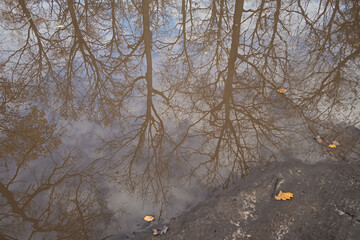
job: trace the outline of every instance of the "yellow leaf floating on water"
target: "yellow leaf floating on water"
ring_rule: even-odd
[[[285,192],[280,191],[278,195],[276,196],[275,197],[276,200],[285,200],[289,199],[293,197],[293,193],[288,192],[284,193]]]
[[[281,88],[277,89],[277,91],[281,93],[286,93],[287,91],[287,89]]]
[[[330,143],[329,148],[336,148],[336,145],[335,144],[331,144]]]
[[[150,222],[154,220],[154,217],[152,216],[146,215],[144,218],[145,221]]]

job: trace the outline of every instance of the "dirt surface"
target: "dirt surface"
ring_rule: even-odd
[[[322,162],[311,165],[305,164],[299,161],[291,161],[283,163],[275,163],[252,172],[249,176],[240,180],[226,191],[216,191],[211,199],[196,206],[189,211],[165,224],[170,228],[164,235],[153,236],[152,228],[159,228],[165,223],[153,223],[146,229],[133,235],[131,239],[258,239],[324,239],[328,240],[335,239],[360,239],[360,162],[346,163]],[[281,191],[286,192],[291,192],[295,195],[291,200],[277,201],[273,197]]]

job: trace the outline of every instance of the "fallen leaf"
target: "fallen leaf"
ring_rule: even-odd
[[[338,143],[335,139],[333,142],[332,140],[333,145],[338,146],[340,145],[339,142]]]
[[[317,137],[316,135],[316,140],[320,143],[324,142],[323,141],[319,135]]]
[[[158,131],[155,133],[158,135],[160,135],[160,132]]]
[[[205,55],[209,54],[207,53],[209,52],[205,52]]]
[[[159,230],[161,230],[160,233],[161,234],[165,234],[167,232],[168,228],[167,226],[163,225],[161,229]]]
[[[329,152],[330,156],[334,157],[334,155],[331,151]]]
[[[165,234],[167,232],[168,228],[166,225],[164,225],[160,228],[156,229],[152,229],[153,231],[153,235],[155,236]]]
[[[331,144],[327,146],[330,148],[336,148],[336,145],[335,144]]]
[[[277,200],[285,200],[289,199],[293,197],[293,193],[288,192],[284,193],[283,193],[281,190],[277,196],[275,196],[276,201]]]
[[[287,89],[281,88],[280,87],[277,91],[281,93],[286,93],[287,91]]]
[[[144,218],[145,221],[150,222],[154,220],[154,217],[152,216],[146,215]]]
[[[56,26],[56,28],[63,28],[65,26],[63,25],[60,25]]]

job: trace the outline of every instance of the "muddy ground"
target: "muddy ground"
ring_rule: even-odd
[[[360,160],[351,163],[343,162],[321,162],[314,164],[306,164],[296,160],[287,162],[275,163],[253,171],[249,176],[240,180],[226,191],[217,190],[211,199],[196,206],[184,214],[165,223],[169,228],[165,234],[154,236],[152,229],[162,226],[164,223],[151,222],[146,230],[134,234],[131,239],[235,239],[324,239],[328,240],[335,239],[360,239]],[[285,192],[291,192],[295,195],[291,200],[277,201],[273,198],[281,190]]]

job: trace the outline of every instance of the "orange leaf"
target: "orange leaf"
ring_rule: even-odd
[[[160,135],[160,132],[158,131],[155,133],[158,135]]]
[[[293,197],[293,193],[288,192],[284,193],[285,192],[280,191],[278,195],[276,196],[275,197],[276,200],[285,200],[289,199]]]
[[[327,147],[332,148],[336,148],[336,145],[335,144],[331,144]]]
[[[154,217],[149,215],[146,215],[144,218],[145,221],[150,222],[154,220]]]
[[[338,143],[335,139],[332,143],[334,144],[332,145],[339,146],[340,145],[339,142]]]
[[[286,93],[287,91],[287,89],[281,88],[277,89],[277,91],[281,93]]]

